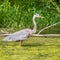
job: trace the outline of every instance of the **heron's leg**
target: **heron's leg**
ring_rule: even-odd
[[[20,40],[20,44],[22,45],[23,41],[24,40]]]

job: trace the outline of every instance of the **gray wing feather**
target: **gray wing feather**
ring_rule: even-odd
[[[23,40],[27,39],[29,33],[26,31],[23,30],[16,32],[11,35],[4,38],[4,41],[14,41]]]

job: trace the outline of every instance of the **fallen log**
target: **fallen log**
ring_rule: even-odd
[[[52,36],[50,37],[56,36],[60,36],[60,34],[32,34],[32,36],[41,37],[47,36],[45,37]],[[0,37],[3,37],[11,35],[12,34],[0,34]]]
[[[34,34],[31,36],[42,37],[51,37],[49,36],[54,37],[60,37],[60,34]]]

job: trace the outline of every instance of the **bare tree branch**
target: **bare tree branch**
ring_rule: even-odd
[[[3,37],[11,35],[12,34],[0,34],[0,37]]]
[[[56,23],[52,25],[46,27],[40,30],[38,33],[39,34],[43,31],[47,29],[56,25],[60,23],[59,21],[58,23]]]

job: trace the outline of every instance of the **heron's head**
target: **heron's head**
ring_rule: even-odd
[[[35,14],[34,17],[44,18],[44,17],[38,14]]]

